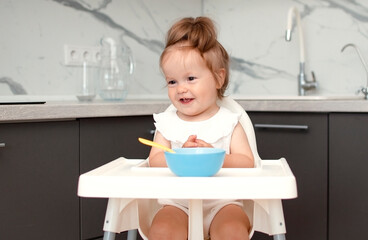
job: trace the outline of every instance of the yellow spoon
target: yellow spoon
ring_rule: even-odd
[[[138,138],[139,142],[141,142],[143,144],[150,146],[159,148],[164,150],[165,151],[172,153],[174,153],[176,152],[171,149],[167,147],[152,141],[142,138]]]

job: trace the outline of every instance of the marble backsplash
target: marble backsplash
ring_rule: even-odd
[[[342,47],[348,43],[356,44],[368,61],[368,1],[364,0],[188,0],[39,0],[28,1],[0,0],[0,97],[26,93],[28,96],[69,97],[74,98],[81,79],[81,67],[64,66],[64,44],[90,46],[98,46],[101,38],[108,36],[124,40],[132,49],[136,66],[128,97],[166,98],[165,84],[158,65],[159,56],[162,50],[166,31],[173,22],[181,17],[205,15],[214,19],[218,27],[219,39],[231,56],[231,83],[227,93],[247,96],[256,95],[297,95],[297,75],[299,71],[299,50],[298,29],[294,29],[292,42],[285,42],[285,33],[288,9],[292,6],[299,8],[304,33],[306,68],[307,78],[311,78],[310,72],[314,71],[318,84],[318,89],[307,93],[314,95],[355,95],[358,89],[367,84],[367,74],[353,47],[341,52]]]

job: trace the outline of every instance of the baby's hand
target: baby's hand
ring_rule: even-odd
[[[196,135],[191,135],[187,138],[189,139],[183,144],[183,148],[187,148],[202,147],[207,147],[211,148],[214,147],[210,144],[200,139],[199,138],[198,140]]]
[[[196,135],[190,135],[187,140],[183,145],[183,148],[191,148],[198,147],[198,144],[196,143],[197,137]]]
[[[200,139],[196,139],[196,144],[197,142],[198,147],[203,147],[204,149],[204,147],[208,148],[212,148],[214,147],[210,144]]]

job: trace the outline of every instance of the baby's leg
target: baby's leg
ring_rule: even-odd
[[[210,232],[211,240],[224,240],[228,239],[235,240],[249,240],[250,223],[247,216],[241,207],[233,204],[229,204],[221,209],[215,216],[211,224],[210,228]]]
[[[148,235],[149,240],[186,240],[188,237],[188,216],[185,212],[178,208],[173,206],[165,206],[157,212],[154,218],[149,231],[149,237]]]

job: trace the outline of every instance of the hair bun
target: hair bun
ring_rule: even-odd
[[[206,52],[215,46],[217,42],[217,34],[216,29],[211,19],[204,17],[199,17],[195,18],[184,18],[178,22],[174,24],[168,32],[167,39],[166,47],[170,46],[182,41],[187,41],[192,48],[196,48],[202,53]]]

